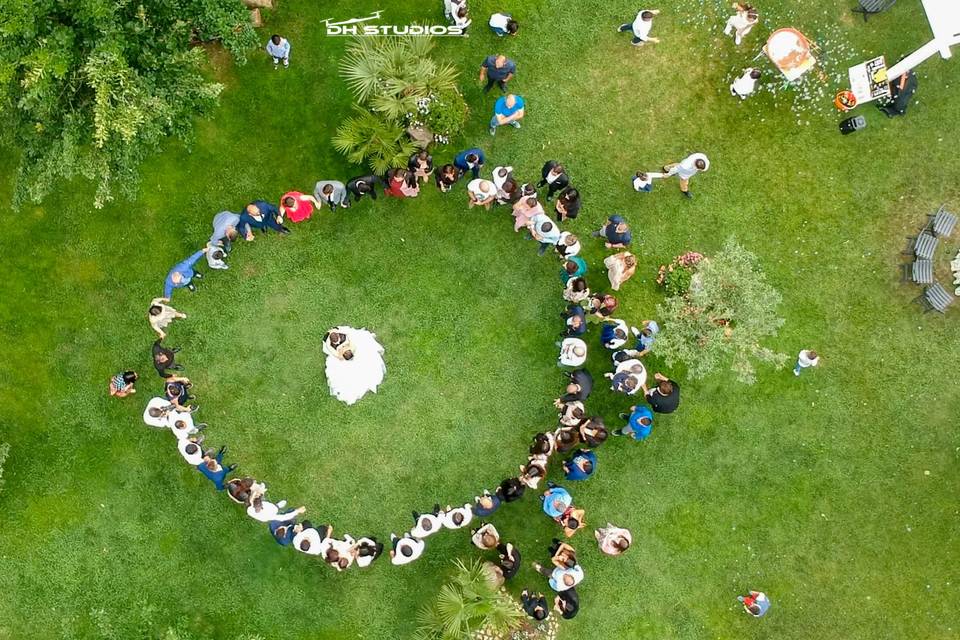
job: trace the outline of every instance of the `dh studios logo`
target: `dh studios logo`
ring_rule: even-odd
[[[383,11],[378,10],[366,17],[337,21],[331,18],[323,21],[326,26],[326,35],[332,36],[463,36],[463,28],[458,26],[436,25],[422,25],[412,24],[404,25],[382,24],[372,24],[372,21],[378,21]]]

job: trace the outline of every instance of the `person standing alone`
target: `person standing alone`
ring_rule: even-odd
[[[490,135],[495,135],[497,126],[509,124],[515,128],[521,128],[520,120],[525,116],[525,104],[522,97],[512,94],[508,94],[499,98],[495,103],[493,116],[490,122]]]
[[[266,52],[273,58],[274,68],[279,68],[279,63],[282,61],[284,68],[288,68],[289,64],[290,44],[288,40],[275,33],[268,42],[266,46]]]

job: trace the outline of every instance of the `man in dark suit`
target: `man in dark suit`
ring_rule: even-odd
[[[548,193],[546,199],[551,200],[555,192],[562,190],[569,185],[569,178],[565,172],[564,167],[556,161],[550,160],[543,166],[541,174],[543,178],[537,183],[537,187],[548,186]]]

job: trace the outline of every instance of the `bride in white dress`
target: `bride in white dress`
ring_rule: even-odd
[[[330,330],[323,340],[323,351],[327,355],[325,369],[327,379],[331,395],[349,405],[354,404],[368,392],[376,392],[378,387],[382,383],[386,369],[382,356],[384,349],[376,340],[375,334],[364,329],[356,329],[345,326],[339,326]]]

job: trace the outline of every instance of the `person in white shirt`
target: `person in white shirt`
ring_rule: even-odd
[[[819,356],[817,352],[813,350],[803,350],[799,352],[797,363],[793,371],[795,376],[799,376],[803,369],[817,366],[819,363]]]
[[[579,338],[569,337],[563,340],[560,346],[559,366],[579,367],[583,365],[587,358],[587,346],[585,342]]]
[[[500,541],[500,537],[498,531],[492,523],[486,523],[471,532],[471,541],[476,547],[482,550],[488,550],[496,548]]]
[[[461,34],[466,37],[468,34],[466,33],[467,29],[472,22],[468,14],[468,10],[465,2],[453,15],[453,22],[454,26],[459,27]]]
[[[207,247],[206,258],[208,265],[211,269],[225,270],[229,268],[224,259],[226,255],[222,247],[219,243],[215,244],[209,243],[205,246]]]
[[[756,84],[761,75],[760,69],[748,68],[730,85],[731,95],[738,97],[742,100],[753,94],[756,88]]]
[[[467,0],[444,0],[444,16],[449,21],[453,23],[454,17],[461,7],[466,7]]]
[[[192,438],[178,440],[178,450],[185,461],[190,465],[195,467],[203,462],[203,451],[201,445],[203,438]]]
[[[156,428],[168,428],[167,416],[174,408],[170,401],[163,397],[154,397],[148,403],[143,414],[143,422],[149,426]]]
[[[578,303],[590,297],[590,291],[585,279],[581,277],[576,277],[567,281],[563,294],[564,301]]]
[[[289,41],[279,35],[274,34],[268,42],[266,46],[267,53],[273,58],[274,68],[278,68],[280,62],[282,61],[285,68],[289,68],[289,63],[290,45]]]
[[[293,520],[298,516],[305,512],[305,507],[302,506],[295,510],[284,514],[279,514],[279,510],[286,507],[286,501],[282,500],[275,504],[263,499],[261,495],[252,500],[251,504],[247,509],[247,515],[255,520],[266,523],[272,521],[286,521]]]
[[[731,16],[726,23],[724,30],[725,35],[733,35],[737,46],[741,44],[742,40],[752,29],[759,19],[759,14],[751,5],[747,4],[736,3],[732,6],[736,12],[735,15]]]
[[[166,418],[167,422],[167,426],[177,439],[185,439],[196,434],[208,425],[204,423],[195,424],[191,413],[178,411],[168,411]]]
[[[618,350],[626,344],[630,334],[630,328],[624,320],[613,318],[607,318],[604,322],[601,334],[601,339],[604,347],[611,350]]]
[[[415,525],[410,532],[412,536],[421,540],[426,538],[440,530],[443,526],[442,519],[439,514],[440,510],[439,505],[436,505],[433,512],[429,513],[421,514],[415,511],[413,513]]]
[[[564,258],[571,257],[579,254],[581,250],[581,244],[577,236],[568,231],[565,231],[560,234],[560,238],[556,245],[556,250],[559,255]]]
[[[680,180],[680,190],[685,197],[692,198],[692,194],[689,191],[689,180],[698,173],[707,171],[710,165],[709,160],[705,154],[698,152],[689,155],[678,163],[669,164],[664,167],[667,176],[677,175]]]
[[[357,540],[357,545],[355,562],[359,568],[366,568],[382,553],[383,545],[376,540],[376,538],[370,537],[363,537]]]
[[[467,188],[469,199],[468,207],[472,208],[475,206],[484,206],[485,209],[489,210],[497,195],[497,188],[493,182],[481,178],[477,178],[468,183]]]
[[[357,542],[350,536],[345,534],[342,539],[329,538],[324,542],[328,542],[328,547],[324,554],[324,559],[326,563],[334,568],[338,571],[343,571],[350,567],[356,558],[357,548]]]
[[[294,536],[292,543],[294,548],[299,551],[308,555],[315,555],[320,556],[325,555],[330,546],[330,535],[333,529],[328,525],[322,525],[318,528],[313,526],[309,521],[305,521],[301,524],[303,528]],[[279,518],[284,518],[289,514],[285,514]]]
[[[391,563],[398,566],[407,564],[416,560],[423,554],[425,547],[425,543],[421,540],[411,537],[409,533],[400,538],[391,533],[391,542],[392,548],[390,552]]]
[[[449,529],[458,529],[466,526],[472,521],[473,515],[471,505],[468,503],[460,507],[455,508],[448,506],[445,511],[441,514],[442,522],[443,526]]]
[[[648,192],[652,191],[653,184],[653,180],[665,177],[666,173],[650,172],[638,171],[632,180],[633,189],[639,192]]]
[[[503,187],[506,182],[512,179],[513,167],[511,166],[499,166],[494,169],[492,179],[494,185],[497,191],[497,197],[501,199],[507,199],[509,195],[503,192]]]
[[[629,31],[633,33],[632,44],[635,46],[640,46],[648,42],[659,43],[659,39],[649,35],[652,28],[652,19],[661,11],[657,10],[640,10],[632,23],[625,23],[618,28],[619,33]]]
[[[488,24],[492,31],[499,37],[507,36],[508,35],[513,36],[517,35],[518,29],[518,25],[517,21],[513,19],[511,14],[503,13],[495,13],[491,15]]]

